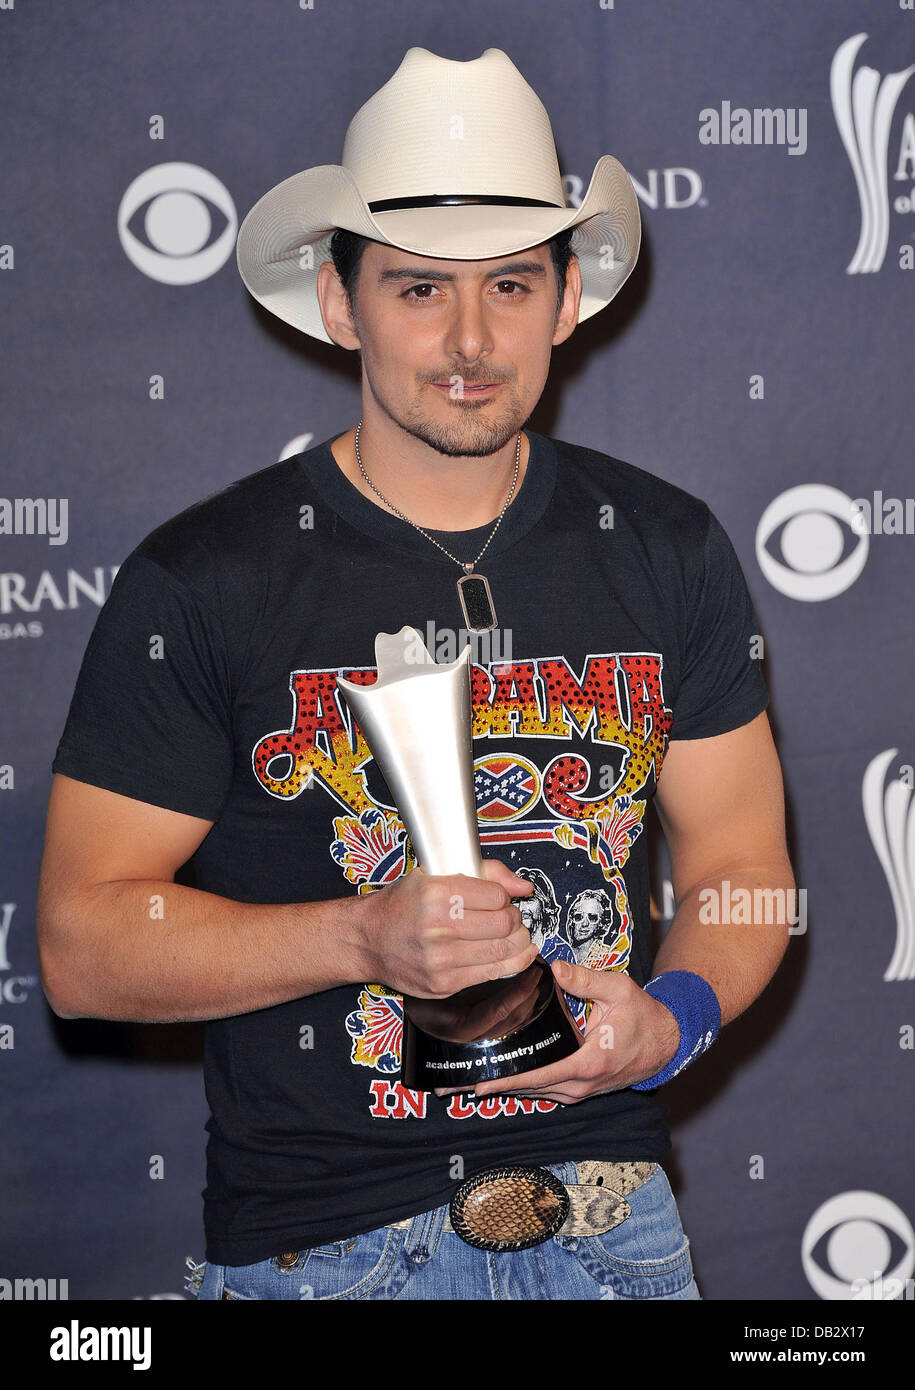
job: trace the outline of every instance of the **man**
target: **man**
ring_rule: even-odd
[[[595,969],[608,968],[598,963],[611,949],[620,946],[623,931],[614,931],[615,910],[612,901],[604,889],[593,891],[583,891],[569,905],[566,924],[566,936],[573,948],[577,963]]]
[[[201,1298],[698,1298],[687,1244],[662,1168],[670,1139],[652,1092],[702,1051],[765,987],[786,947],[786,926],[718,927],[699,922],[699,891],[727,879],[736,887],[790,887],[780,770],[765,715],[767,692],[749,651],[756,620],[729,540],[704,503],[636,468],[522,428],[543,391],[552,349],[613,298],[638,251],[638,209],[628,176],[610,155],[600,159],[580,208],[566,209],[549,120],[539,100],[501,50],[458,64],[416,47],[349,125],[342,164],[305,171],[264,196],[244,221],[237,251],[244,282],[271,310],[308,333],[362,354],[362,420],[343,435],[246,478],[158,528],[126,560],[95,626],[56,759],[39,905],[42,964],[48,996],[61,1017],[206,1021],[206,1081],[211,1113],[205,1198],[206,1256],[189,1281]],[[510,634],[511,657],[473,664],[475,782],[486,878],[432,877],[416,866],[389,794],[336,687],[336,677],[372,682],[375,633],[428,628]],[[582,1045],[571,1058],[462,1093],[411,1092],[398,1083],[403,994],[434,1000],[526,968],[537,952],[514,900],[530,895],[534,870],[554,884],[560,909],[590,889],[612,899],[624,948],[600,971],[557,959],[554,977],[573,1001],[591,1001]],[[643,812],[655,793],[670,850],[678,911],[651,971]],[[195,886],[172,881],[189,860]],[[458,579],[485,576],[470,598]]]
[[[522,921],[542,957],[549,962],[557,956],[574,964],[574,953],[558,932],[560,911],[552,883],[540,869],[521,866],[515,871],[517,877],[528,880],[532,886],[531,895],[518,900]]]

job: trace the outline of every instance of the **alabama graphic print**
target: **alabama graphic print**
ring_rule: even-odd
[[[632,922],[622,870],[643,827],[644,811],[660,772],[673,718],[664,701],[660,653],[629,652],[589,655],[578,672],[562,656],[471,665],[475,790],[481,847],[532,883],[532,895],[516,900],[525,923],[546,962],[560,958],[596,970],[627,970],[632,946]],[[368,686],[378,677],[374,667],[291,671],[292,724],[259,739],[252,751],[252,770],[266,793],[290,801],[309,787],[323,788],[328,798],[328,850],[346,881],[362,893],[376,891],[416,865],[412,846],[355,718],[337,688],[337,676]],[[352,1064],[391,1079],[399,1073],[403,1015],[401,996],[380,983],[354,990],[353,1008],[345,1020]],[[588,1005],[567,995],[572,1015],[583,1030]],[[412,1114],[425,1113],[409,1091]]]

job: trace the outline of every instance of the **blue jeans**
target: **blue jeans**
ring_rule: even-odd
[[[275,1257],[241,1267],[189,1262],[188,1290],[202,1300],[320,1299],[335,1300],[586,1300],[699,1299],[687,1241],[666,1175],[660,1167],[653,1176],[627,1197],[632,1214],[610,1232],[593,1237],[564,1237],[561,1232],[548,1241],[524,1251],[494,1254],[471,1247],[455,1234],[441,1232],[447,1207],[443,1206],[415,1217],[407,1229],[380,1228],[355,1237],[302,1250],[290,1268],[282,1268]],[[577,1176],[573,1163],[548,1165],[563,1183],[576,1184]]]

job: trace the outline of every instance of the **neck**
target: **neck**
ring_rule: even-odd
[[[359,434],[359,449],[364,470],[376,488],[413,523],[426,529],[446,531],[472,530],[495,521],[507,501],[514,474],[518,432],[498,451],[481,457],[444,455],[389,422],[396,435],[388,436],[365,419]],[[362,476],[355,457],[355,426],[330,444],[333,456],[348,480],[369,500],[386,511],[397,514],[379,498]],[[530,448],[528,437],[522,433],[518,478],[512,498],[516,497],[526,471]]]

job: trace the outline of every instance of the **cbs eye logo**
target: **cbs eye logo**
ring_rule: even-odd
[[[839,489],[825,484],[806,484],[792,488],[776,497],[764,511],[756,531],[756,558],[764,575],[779,592],[797,600],[818,601],[835,597],[855,582],[864,567],[869,549],[869,536],[861,529],[859,512],[851,498]]]
[[[915,1232],[903,1211],[886,1197],[869,1191],[851,1191],[836,1195],[816,1210],[808,1223],[802,1239],[801,1258],[805,1274],[813,1289],[825,1300],[892,1300],[902,1297],[915,1267]]]
[[[154,166],[137,177],[125,191],[118,210],[117,226],[121,244],[130,261],[146,276],[165,284],[184,285],[202,281],[220,269],[233,251],[237,230],[237,214],[231,194],[211,172],[192,164],[176,162]],[[214,238],[215,225],[221,221],[225,224]]]

